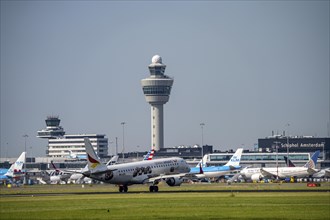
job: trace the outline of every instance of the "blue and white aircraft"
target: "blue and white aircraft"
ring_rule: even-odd
[[[227,163],[223,166],[217,166],[205,167],[207,166],[202,167],[203,164],[205,164],[205,156],[202,160],[196,167],[192,168],[191,168],[189,173],[183,173],[171,175],[165,175],[161,176],[166,182],[169,186],[180,186],[183,182],[185,180],[202,180],[200,179],[219,177],[232,172],[232,171],[242,168],[239,165],[241,159],[242,151],[243,153],[243,148],[239,148]]]
[[[241,168],[240,163],[241,157],[243,150],[243,148],[238,148],[235,153],[231,158],[225,165],[221,166],[214,166],[206,167],[204,162],[203,162],[197,167],[191,168],[190,173],[193,174],[198,174],[200,179],[201,178],[209,178],[222,176],[231,172],[235,170],[237,170]]]
[[[23,165],[25,162],[25,157],[26,153],[24,152],[22,152],[22,153],[18,158],[15,163],[13,163],[9,169],[5,169],[1,168],[0,171],[0,180],[1,182],[11,180],[14,178],[22,177],[24,174],[23,170],[22,172],[23,166]]]

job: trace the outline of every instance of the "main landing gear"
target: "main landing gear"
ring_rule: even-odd
[[[149,191],[152,192],[158,192],[158,186],[154,185],[152,185],[149,187]]]
[[[128,188],[125,184],[124,186],[119,186],[119,192],[128,192]]]

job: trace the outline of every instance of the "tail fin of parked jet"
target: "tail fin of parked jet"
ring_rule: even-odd
[[[243,148],[238,148],[234,155],[231,158],[227,163],[227,164],[224,165],[226,166],[230,166],[234,167],[239,166],[241,158],[242,152],[243,152]]]
[[[291,160],[289,159],[287,158],[289,157],[284,156],[285,163],[288,164],[288,167],[295,167],[295,166]]]
[[[26,152],[22,152],[22,153],[18,158],[15,163],[13,163],[6,173],[5,175],[9,177],[14,177],[15,174],[19,174],[21,173],[23,168],[23,163],[24,165],[25,161]]]
[[[96,154],[89,139],[87,138],[88,137],[84,138],[86,152],[88,164],[88,167],[91,172],[94,172],[106,170],[106,165],[105,165],[101,162],[99,158]]]
[[[320,153],[319,149],[318,151],[317,151],[313,154],[311,158],[304,166],[305,167],[315,169],[317,162],[318,157]]]
[[[154,151],[155,153],[154,149],[149,150],[148,152],[145,156],[143,160],[152,160],[154,155]]]
[[[206,163],[208,155],[207,154],[205,155],[204,156],[200,162],[195,166],[197,167],[201,167],[199,166],[204,167],[206,167]]]
[[[119,158],[119,156],[117,155],[113,156],[106,164],[106,166],[116,164]]]

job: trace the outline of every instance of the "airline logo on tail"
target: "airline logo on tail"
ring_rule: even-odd
[[[100,163],[89,155],[90,154],[86,154],[88,155],[88,160],[91,164],[91,168],[93,168],[93,169],[97,167]]]
[[[148,151],[147,155],[145,156],[143,160],[152,160],[154,155],[154,149],[150,149],[152,150]]]
[[[239,166],[241,158],[242,152],[243,152],[243,148],[238,148],[235,153],[231,158],[227,164],[225,165],[228,166]]]
[[[311,158],[304,166],[305,167],[314,169],[316,166],[317,160],[320,153],[319,149],[318,151],[317,151],[313,154]]]

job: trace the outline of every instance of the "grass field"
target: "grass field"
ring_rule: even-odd
[[[160,186],[161,193],[147,193],[147,186],[134,186],[129,189],[130,193],[117,193],[118,188],[110,185],[96,185],[83,188],[79,185],[31,186],[7,189],[1,187],[0,208],[0,219],[325,219],[330,220],[330,191],[329,184],[321,186],[327,191],[319,192],[262,192],[267,189],[292,190],[306,188],[306,184],[243,184],[229,186],[222,184],[200,184],[195,185],[184,185],[180,187],[168,187],[164,185]],[[261,192],[236,192],[244,188],[253,190],[257,189]]]

